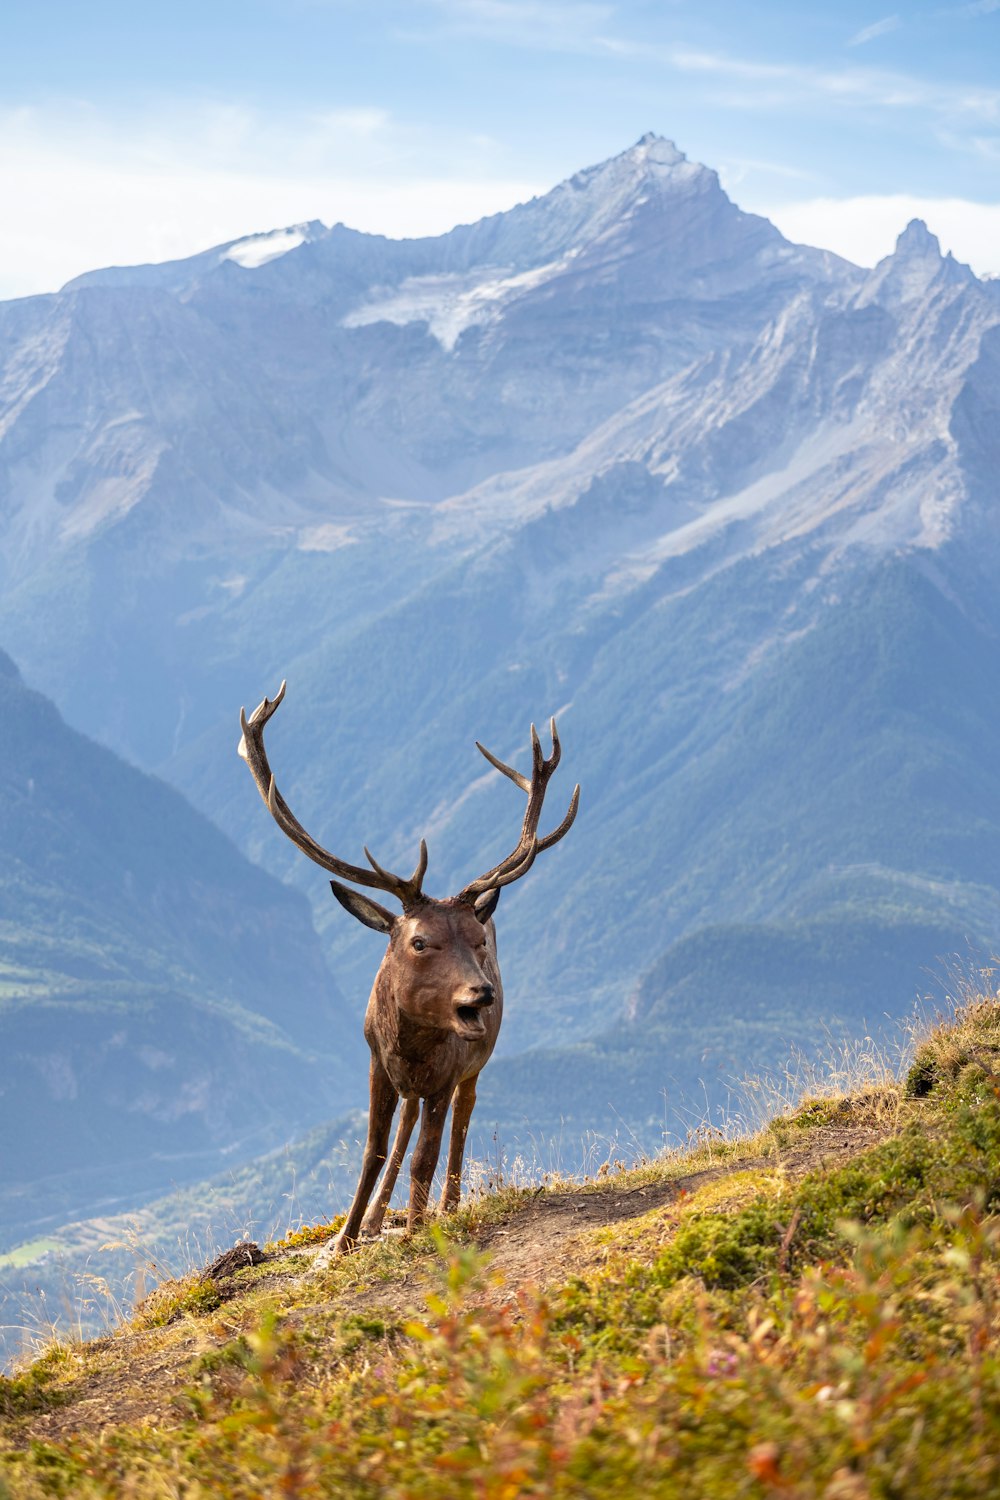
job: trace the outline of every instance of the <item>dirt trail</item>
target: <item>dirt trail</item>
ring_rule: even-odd
[[[496,1296],[506,1295],[506,1289],[527,1283],[542,1285],[561,1279],[567,1271],[571,1248],[583,1232],[635,1218],[693,1192],[707,1182],[741,1172],[768,1169],[782,1172],[794,1180],[812,1171],[832,1167],[878,1143],[892,1132],[888,1126],[833,1124],[808,1131],[803,1142],[768,1155],[724,1163],[671,1179],[632,1187],[617,1186],[613,1182],[569,1192],[543,1192],[517,1209],[507,1221],[485,1227],[477,1237],[478,1247],[490,1253],[492,1269],[503,1279]],[[389,1297],[367,1295],[367,1300],[400,1311],[406,1301],[404,1289],[411,1293],[422,1280],[415,1276],[396,1286]]]
[[[586,1231],[629,1220],[672,1202],[712,1180],[764,1168],[798,1178],[811,1171],[830,1168],[866,1150],[893,1133],[890,1125],[832,1123],[808,1129],[801,1142],[752,1159],[731,1160],[684,1175],[631,1187],[612,1181],[568,1192],[544,1191],[517,1206],[506,1220],[484,1226],[475,1241],[489,1254],[498,1279],[480,1295],[489,1299],[505,1299],[518,1285],[546,1285],[581,1267],[578,1239]],[[189,1379],[191,1360],[226,1339],[218,1330],[197,1329],[163,1347],[161,1330],[123,1333],[98,1342],[107,1348],[109,1366],[85,1378],[70,1403],[36,1415],[23,1429],[23,1440],[62,1441],[77,1432],[145,1421],[171,1426],[181,1420],[177,1397]],[[393,1283],[380,1283],[338,1293],[334,1300],[311,1300],[288,1314],[293,1325],[336,1307],[345,1314],[363,1310],[392,1320],[421,1309],[427,1286],[426,1268],[418,1267]],[[319,1283],[312,1267],[302,1278],[303,1291],[310,1282]]]

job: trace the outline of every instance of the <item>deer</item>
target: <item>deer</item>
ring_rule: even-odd
[[[350,864],[320,846],[297,820],[276,785],[264,747],[263,730],[285,696],[284,680],[273,700],[265,697],[248,719],[242,708],[239,755],[246,761],[262,797],[279,828],[311,860],[332,875],[331,890],[342,907],[365,926],[388,937],[388,946],[373,983],[364,1021],[364,1035],[370,1050],[368,1127],[358,1186],[332,1252],[339,1255],[378,1237],[422,1106],[421,1128],[411,1161],[406,1233],[410,1234],[425,1221],[449,1107],[453,1119],[439,1212],[451,1212],[460,1201],[465,1144],[481,1071],[494,1051],[502,1020],[503,996],[493,917],[502,889],[525,875],[539,854],[559,842],[575,822],[581,789],[577,784],[562,823],[540,838],[538,828],[547,786],[562,756],[555,718],[550,720],[551,754],[545,757],[535,726],[531,725],[532,770],[529,779],[475,742],[488,762],[528,796],[519,841],[507,856],[452,897],[437,899],[422,890],[428,861],[426,841],[421,838],[417,865],[409,879],[386,871],[364,846],[369,868]],[[387,894],[400,903],[401,913],[393,912],[343,881]],[[398,1101],[403,1101],[391,1155],[386,1150]],[[386,1170],[376,1198],[371,1198],[383,1166]]]

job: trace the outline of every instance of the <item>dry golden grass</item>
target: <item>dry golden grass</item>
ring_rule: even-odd
[[[12,1496],[71,1495],[82,1499],[284,1495],[449,1500],[695,1494],[710,1500],[775,1493],[797,1500],[889,1500],[903,1493],[984,1500],[1000,1490],[1000,1461],[989,1439],[1000,1420],[1000,999],[976,994],[910,1034],[893,1070],[873,1048],[858,1049],[747,1135],[696,1131],[688,1149],[630,1168],[611,1158],[589,1183],[556,1180],[474,1195],[454,1216],[412,1238],[392,1234],[340,1259],[322,1255],[328,1229],[293,1236],[220,1284],[194,1274],[161,1284],[136,1318],[89,1345],[57,1345],[0,1389],[0,1472]]]

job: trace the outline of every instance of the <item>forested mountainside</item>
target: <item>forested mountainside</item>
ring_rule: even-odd
[[[324,962],[304,899],[246,860],[224,835],[171,788],[66,726],[51,702],[25,685],[11,659],[0,652],[0,779],[0,1140],[0,1251],[48,1226],[135,1202],[288,1139],[292,1132],[363,1098],[354,1024]]]
[[[349,860],[367,843],[382,861],[406,867],[427,835],[430,891],[452,891],[511,847],[523,809],[474,752],[477,737],[508,761],[526,755],[529,723],[559,714],[566,784],[584,787],[578,825],[500,900],[498,930],[510,1003],[491,1084],[494,1118],[619,1118],[647,1131],[655,1099],[785,1057],[789,1041],[905,1009],[953,952],[991,953],[1000,919],[994,757],[1000,297],[915,222],[872,272],[797,245],[728,200],[715,175],[655,136],[508,213],[430,240],[395,242],[317,223],[233,242],[178,264],[94,272],[54,295],[1,305],[0,635],[73,724],[173,782],[254,860],[308,892],[327,956],[358,1023],[379,945],[332,903],[326,882],[274,829],[233,749],[237,710],[290,683],[268,739],[279,785],[311,833]]]

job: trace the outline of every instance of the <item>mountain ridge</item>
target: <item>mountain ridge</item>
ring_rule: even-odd
[[[441,269],[452,272],[501,263],[521,272],[571,251],[579,253],[583,246],[620,227],[623,216],[649,204],[648,190],[665,197],[695,193],[725,199],[716,171],[690,160],[668,139],[648,131],[631,147],[608,160],[576,172],[545,193],[474,222],[456,224],[452,229],[434,236],[398,239],[351,228],[340,221],[328,226],[317,220],[262,230],[176,260],[133,267],[111,267],[83,273],[61,287],[62,293],[92,286],[161,281],[176,288],[190,283],[190,277],[177,278],[180,268],[204,269],[225,268],[235,247],[285,236],[286,242],[274,260],[331,239],[347,243],[362,241],[372,247],[383,246],[404,265],[406,252],[418,246],[429,261],[440,247],[447,250]],[[787,245],[780,233],[764,219],[736,210],[741,220],[758,226],[766,239]],[[804,249],[807,256],[832,263],[850,264],[829,252]],[[266,260],[245,269],[259,270]]]
[[[998,921],[988,753],[995,727],[964,664],[992,683],[1000,300],[916,227],[873,272],[793,247],[728,200],[713,174],[649,139],[525,206],[427,242],[393,243],[334,228],[256,266],[195,261],[159,287],[86,285],[38,308],[2,306],[7,424],[0,439],[0,553],[7,567],[0,630],[74,722],[174,782],[249,855],[309,894],[327,955],[360,1006],[378,956],[369,935],[346,924],[319,875],[274,830],[233,750],[237,712],[289,680],[288,699],[270,732],[277,777],[297,814],[328,848],[404,863],[431,830],[431,886],[446,892],[493,864],[520,812],[472,749],[477,738],[516,763],[531,723],[558,711],[568,769],[585,796],[574,834],[502,898],[497,920],[511,1003],[496,1063],[496,1099],[531,1096],[541,1047],[562,1054],[551,1111],[605,1109],[609,1099],[572,1094],[572,1048],[614,1034],[610,1057],[637,1052],[618,1024],[642,977],[708,927],[728,931],[725,1005],[733,1016],[759,992],[737,962],[747,922],[783,930],[793,953],[798,922],[845,923],[873,914],[901,964],[887,1007],[907,1004],[939,942],[992,944]],[[676,1052],[696,1058],[694,1029],[668,1017],[642,1060],[649,1092]],[[781,1017],[761,1043],[774,1049],[789,1013],[813,1024],[808,970],[783,969]],[[482,246],[532,241],[533,268],[466,276]],[[608,213],[589,249],[554,266],[603,193]],[[847,963],[837,978],[840,1018],[857,1022],[863,977]]]
[[[179,793],[65,726],[52,703],[26,686],[11,658],[0,651],[5,710],[0,725],[2,867],[0,871],[0,1134],[7,1144],[0,1173],[4,1247],[29,1228],[95,1210],[101,1203],[143,1196],[225,1161],[230,1152],[251,1154],[324,1116],[343,1098],[358,1099],[346,1007],[323,961],[302,899],[245,860],[220,831],[187,805]]]

